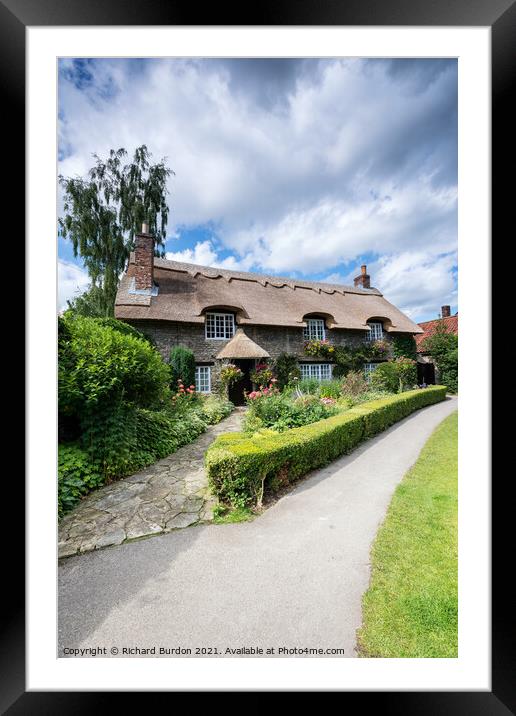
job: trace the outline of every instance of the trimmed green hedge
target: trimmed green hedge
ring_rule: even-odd
[[[342,455],[351,452],[361,441],[371,437],[420,408],[442,401],[446,395],[446,386],[436,386],[411,391],[364,403],[341,414],[282,433],[266,430],[261,431],[250,437],[242,433],[235,433],[219,436],[210,447],[206,455],[206,465],[211,489],[221,502],[237,507],[260,503],[265,488],[274,492],[313,469],[323,466]]]

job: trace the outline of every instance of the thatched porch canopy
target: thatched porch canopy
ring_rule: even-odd
[[[269,353],[247,336],[242,328],[238,328],[232,338],[216,356],[217,359],[251,359],[270,358]]]

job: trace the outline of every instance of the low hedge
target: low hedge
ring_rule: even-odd
[[[406,392],[361,404],[345,412],[317,422],[282,433],[266,430],[261,431],[250,437],[242,433],[235,433],[219,436],[209,448],[206,455],[206,464],[209,482],[212,491],[221,502],[238,508],[260,503],[265,489],[274,492],[313,469],[323,466],[340,456],[350,452],[362,441],[371,437],[420,408],[442,401],[446,395],[446,386],[436,386]]]

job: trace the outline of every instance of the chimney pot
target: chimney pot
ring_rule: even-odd
[[[441,309],[441,314],[442,318],[449,317],[450,317],[450,313],[451,313],[449,305],[443,305]]]
[[[142,233],[144,234],[148,234],[149,232],[149,225],[147,222],[143,222],[142,225]]]
[[[366,275],[367,273],[367,267],[364,263],[364,265],[361,265],[361,273],[362,275]]]

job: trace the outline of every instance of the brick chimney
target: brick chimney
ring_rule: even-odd
[[[367,273],[367,266],[362,264],[361,269],[361,274],[354,278],[354,287],[370,288],[370,277]]]
[[[153,286],[154,252],[154,238],[149,232],[149,227],[147,223],[142,223],[142,232],[135,235],[135,265],[134,269],[135,285],[135,290],[152,290]]]
[[[445,305],[441,307],[441,314],[442,318],[449,317],[450,317],[450,307],[449,305]]]

